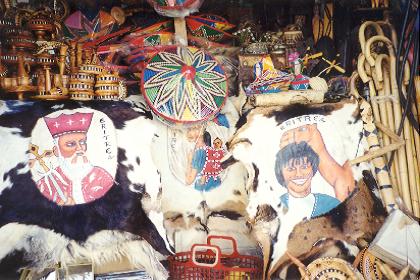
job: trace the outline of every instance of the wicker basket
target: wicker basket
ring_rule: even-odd
[[[217,280],[241,280],[262,279],[263,271],[263,262],[261,258],[254,256],[242,255],[238,253],[236,241],[232,237],[218,236],[209,236],[207,239],[207,244],[196,244],[192,246],[191,251],[187,252],[178,253],[173,256],[169,257],[170,272],[171,279],[193,280]],[[233,252],[230,254],[223,254],[218,246],[212,245],[211,241],[215,239],[232,241]]]

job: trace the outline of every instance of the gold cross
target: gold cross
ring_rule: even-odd
[[[29,146],[29,152],[35,156],[35,160],[34,158],[33,161],[38,161],[46,173],[47,172],[50,170],[47,166],[43,158],[47,157],[51,157],[53,155],[53,151],[51,150],[46,150],[41,154],[39,154],[39,146],[35,145],[31,143]]]

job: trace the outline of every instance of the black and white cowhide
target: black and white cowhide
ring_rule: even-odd
[[[238,249],[240,253],[249,253],[255,251],[255,241],[250,235],[250,231],[246,224],[247,218],[246,208],[247,202],[247,194],[245,188],[248,176],[246,170],[240,162],[231,165],[222,171],[220,175],[220,185],[208,190],[201,190],[196,188],[194,182],[187,183],[184,176],[188,171],[188,153],[194,149],[195,141],[189,141],[188,137],[193,127],[168,127],[163,125],[158,125],[158,136],[153,144],[153,153],[156,164],[162,176],[162,209],[165,219],[165,227],[168,239],[177,252],[190,251],[193,245],[206,243],[207,235],[220,235],[233,237],[238,242]],[[212,142],[217,139],[221,139],[223,143],[223,154],[226,148],[224,144],[234,134],[236,129],[235,125],[239,116],[229,96],[216,120],[210,121],[206,124],[202,124],[203,130],[207,136],[208,145],[213,146]],[[230,250],[231,244],[223,244]]]
[[[41,270],[58,262],[68,264],[89,260],[98,265],[126,256],[135,267],[143,267],[155,279],[166,279],[168,275],[165,269],[159,261],[163,256],[169,254],[163,227],[163,217],[158,211],[160,207],[160,176],[152,160],[150,146],[155,133],[155,127],[150,112],[127,102],[87,102],[81,103],[72,101],[60,102],[34,102],[0,101],[0,189],[0,260],[15,251],[23,251],[30,268]],[[87,108],[101,112],[111,120],[115,128],[117,148],[117,166],[112,187],[101,197],[88,203],[64,206],[60,206],[42,195],[33,179],[28,161],[29,157],[28,147],[31,141],[31,133],[38,120],[43,117],[59,110],[76,110],[82,108]]]
[[[257,108],[242,116],[237,125],[238,129],[228,144],[232,157],[230,161],[239,160],[245,165],[250,176],[248,183],[249,201],[247,209],[255,237],[264,247],[265,266],[273,272],[278,268],[276,264],[285,258],[291,233],[297,224],[303,221],[322,216],[344,201],[357,187],[356,181],[362,178],[362,170],[371,168],[365,164],[351,166],[348,161],[364,154],[367,146],[362,137],[363,127],[359,116],[357,103],[353,101],[344,101],[336,104],[292,105],[281,107]],[[346,222],[349,217],[340,212],[332,220],[341,219]],[[326,231],[324,238],[331,237]],[[298,239],[301,243],[307,241]]]

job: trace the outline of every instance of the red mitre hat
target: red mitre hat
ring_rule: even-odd
[[[65,134],[71,133],[75,133],[79,132],[82,133],[86,133],[88,130],[92,121],[93,113],[75,113],[73,114],[61,114],[57,117],[54,118],[44,117],[47,126],[53,138],[58,137]]]

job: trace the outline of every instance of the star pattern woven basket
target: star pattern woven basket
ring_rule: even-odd
[[[227,79],[224,71],[217,61],[209,54],[199,49],[192,47],[170,47],[158,53],[151,58],[147,64],[142,74],[142,93],[155,114],[168,121],[174,123],[194,123],[207,120],[213,118],[220,110],[224,104],[227,94]]]

